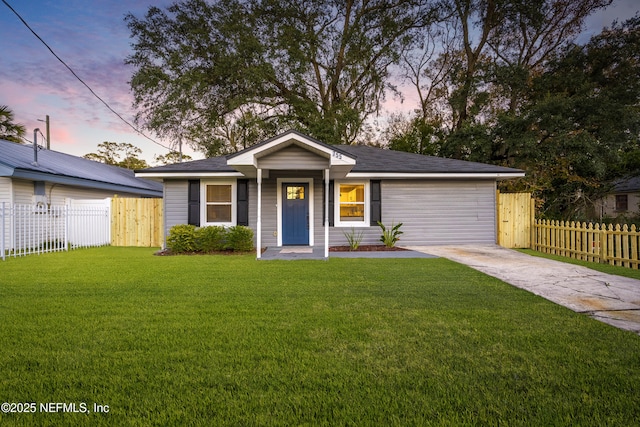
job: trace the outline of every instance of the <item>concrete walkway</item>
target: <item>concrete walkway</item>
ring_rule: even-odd
[[[640,280],[601,273],[588,268],[524,254],[520,252],[496,246],[461,246],[455,247],[429,246],[427,247],[411,247],[410,249],[446,258],[468,266],[561,305],[579,313],[584,313],[596,319],[614,326],[640,334]]]
[[[261,255],[261,260],[298,260],[302,259],[313,260],[324,260],[324,247],[294,246],[287,246],[285,247],[268,247]],[[437,256],[421,251],[406,250],[408,251],[375,251],[367,252],[363,251],[349,252],[329,252],[329,258],[434,258]]]

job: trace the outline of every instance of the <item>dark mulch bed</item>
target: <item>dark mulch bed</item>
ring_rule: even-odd
[[[356,251],[357,252],[388,251],[406,251],[406,249],[399,247],[388,247],[384,245],[360,245]],[[353,251],[350,246],[334,246],[329,248],[329,252],[348,252]]]
[[[197,255],[244,255],[252,253],[256,253],[254,251],[244,252],[246,251],[241,251],[225,250],[221,251],[201,252],[185,252],[175,253],[168,249],[163,249],[165,250],[160,250],[154,253],[155,256],[167,256],[190,255],[188,256]]]

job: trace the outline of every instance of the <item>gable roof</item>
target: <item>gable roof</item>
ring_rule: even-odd
[[[318,153],[323,153],[331,157],[335,151],[340,153],[349,159],[353,160],[356,159],[346,151],[340,150],[339,145],[329,145],[295,130],[288,130],[288,131],[247,148],[236,153],[231,154],[226,157],[230,164],[234,164],[236,158],[246,156],[250,153],[257,153],[261,155],[267,154],[275,150],[283,148],[292,144],[296,144],[312,150]]]
[[[0,176],[37,181],[43,181],[73,186],[131,193],[152,197],[162,197],[162,185],[156,182],[136,177],[133,171],[115,166],[108,165],[90,160],[51,150],[38,149],[36,163],[33,145],[24,145],[0,139]]]
[[[613,192],[627,193],[640,191],[640,176],[636,176],[634,177],[630,177],[621,179],[614,182]]]
[[[246,172],[247,168],[255,167],[254,161],[258,157],[295,144],[330,159],[340,159],[344,165],[338,167],[345,167],[346,177],[375,178],[461,178],[467,177],[505,179],[525,176],[523,170],[487,164],[396,151],[369,146],[351,145],[328,145],[306,136],[296,131],[289,131],[241,151],[230,155],[151,168],[136,171],[137,176],[144,176],[152,178],[169,178],[229,176],[248,176]]]

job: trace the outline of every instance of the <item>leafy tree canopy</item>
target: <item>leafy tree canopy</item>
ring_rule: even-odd
[[[539,74],[531,79],[530,88],[519,102],[517,111],[508,110],[497,113],[492,124],[470,123],[459,130],[448,135],[441,151],[445,155],[521,168],[527,171],[527,178],[516,183],[506,183],[511,189],[531,190],[544,202],[543,214],[555,218],[578,218],[587,216],[594,201],[609,190],[608,184],[617,178],[640,173],[640,44],[640,18],[637,16],[621,24],[617,23],[612,27],[595,36],[586,45],[570,45],[547,61]]]
[[[129,143],[119,143],[106,141],[99,144],[97,153],[90,153],[83,156],[84,158],[111,165],[122,167],[128,169],[141,169],[149,167],[145,160],[138,158],[138,156],[142,153],[141,149]]]
[[[125,18],[133,39],[133,53],[126,61],[135,67],[131,85],[139,113],[136,120],[144,127],[189,143],[211,155],[238,150],[259,141],[266,131],[269,135],[286,128],[295,128],[329,143],[354,143],[364,129],[366,119],[379,111],[387,90],[394,90],[390,77],[390,68],[416,41],[420,31],[432,22],[436,13],[435,0],[372,0],[364,2],[352,0],[316,0],[301,2],[285,2],[270,0],[181,0],[164,10],[151,6],[143,19],[130,14]]]
[[[172,151],[165,155],[160,155],[154,156],[154,160],[161,165],[166,165],[178,163],[182,161],[188,161],[193,160],[191,156],[184,154],[179,153],[181,152],[176,151]]]

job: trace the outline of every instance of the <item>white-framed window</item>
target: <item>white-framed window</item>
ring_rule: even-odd
[[[202,226],[215,225],[232,226],[236,225],[236,217],[237,196],[236,181],[202,181],[201,186],[201,222]]]
[[[356,226],[361,227],[370,225],[370,214],[369,210],[370,200],[370,195],[369,182],[357,181],[352,182],[346,181],[336,181],[334,185],[335,192],[334,197],[334,222],[336,227],[349,227]]]

